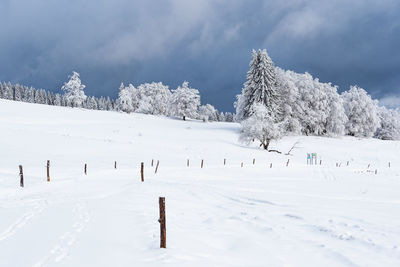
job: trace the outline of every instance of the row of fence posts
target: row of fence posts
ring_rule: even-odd
[[[160,248],[166,248],[166,227],[165,204],[165,197],[159,197],[159,217],[158,221],[160,224]],[[23,167],[19,164],[20,186],[24,187]],[[46,171],[47,169],[47,181],[50,182],[50,162],[51,161],[47,160]],[[141,162],[141,181],[144,182],[144,162]],[[84,174],[87,175],[87,162],[84,165]],[[157,173],[159,165],[159,160],[157,160],[156,168],[155,169],[155,173]],[[114,161],[114,169],[117,169],[117,161]],[[204,161],[202,158],[201,163],[201,169],[204,165]],[[151,162],[151,167],[155,166],[154,165],[154,158]],[[189,159],[187,159],[187,167],[189,167],[190,163]],[[288,166],[290,159],[288,159],[285,166]],[[389,161],[388,165],[389,169],[391,167],[391,163]],[[336,163],[336,167],[340,167],[341,163],[340,164]],[[226,165],[226,159],[224,159],[224,165]],[[251,162],[255,165],[255,159]],[[347,161],[347,166],[349,166],[349,161]],[[241,162],[241,167],[243,167],[243,162]],[[270,163],[270,168],[272,168],[272,163]],[[320,160],[320,165],[322,164],[322,160]],[[377,174],[377,170],[375,170],[375,174]],[[370,165],[369,163],[368,167],[369,169]],[[316,158],[315,161],[316,163]]]

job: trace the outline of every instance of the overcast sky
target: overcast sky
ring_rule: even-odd
[[[265,48],[277,66],[299,72],[308,72],[322,81],[338,85],[341,91],[348,89],[349,85],[357,84],[388,105],[400,107],[400,0],[330,0],[284,0],[247,1],[221,0],[204,1],[186,0],[134,1],[130,0],[57,0],[0,0],[0,80],[58,91],[73,70],[80,73],[88,95],[102,95],[116,97],[120,82],[132,83],[136,86],[144,82],[161,81],[173,89],[184,80],[189,81],[191,86],[200,89],[203,104],[208,102],[225,111],[232,111],[236,93],[240,93],[248,67],[252,49]]]

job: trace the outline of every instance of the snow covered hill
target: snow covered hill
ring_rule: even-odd
[[[239,125],[232,123],[207,123],[158,117],[147,115],[75,109],[0,100],[0,219],[0,266],[11,267],[36,266],[225,266],[400,266],[400,142],[353,138],[287,137],[272,146],[286,153],[295,142],[300,141],[290,156],[262,151],[255,146],[247,147],[238,142]],[[159,249],[158,196],[166,197],[167,249]],[[306,153],[316,152],[323,165],[306,165]],[[25,188],[19,187],[18,164],[24,167]],[[145,164],[145,182],[140,181],[140,162]],[[50,182],[46,182],[46,160],[50,160]],[[157,175],[150,163],[160,161]],[[87,162],[87,176],[82,172]],[[204,167],[199,166],[204,159]]]

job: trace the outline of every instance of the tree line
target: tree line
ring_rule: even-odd
[[[285,135],[297,134],[324,136],[336,136],[349,135],[357,137],[373,137],[386,140],[400,140],[400,115],[399,111],[380,106],[378,101],[373,99],[365,90],[357,86],[351,86],[349,90],[339,94],[338,87],[328,83],[324,83],[313,77],[308,73],[301,74],[275,67],[273,62],[265,49],[252,52],[252,57],[244,86],[235,103],[236,111],[236,120],[242,124],[240,140],[248,144],[257,140],[264,149],[268,150],[271,140],[278,139]]]
[[[86,109],[117,111],[129,113],[133,112],[156,115],[173,116],[179,116],[186,121],[186,118],[199,119],[206,121],[219,121],[234,122],[234,114],[227,112],[219,112],[216,108],[209,104],[201,105],[199,90],[189,87],[189,83],[185,81],[181,86],[174,90],[170,90],[168,86],[159,82],[145,83],[140,85],[136,88],[131,84],[125,87],[122,82],[119,91],[118,98],[114,100],[109,97],[102,97],[86,96],[85,91],[85,86],[81,81],[79,73],[73,72],[69,79],[61,88],[64,94],[55,93],[41,89],[37,89],[18,84],[4,83],[0,82],[0,98],[10,100],[59,106],[85,108]]]

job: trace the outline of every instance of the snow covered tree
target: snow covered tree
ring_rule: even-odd
[[[255,140],[259,141],[261,146],[266,150],[270,151],[269,147],[271,140],[279,139],[282,136],[281,125],[274,120],[269,111],[267,107],[262,103],[258,103],[252,106],[251,116],[245,120],[241,122],[242,127],[239,139],[242,142],[249,144]]]
[[[378,115],[380,120],[380,124],[376,132],[375,133],[375,137],[384,140],[400,140],[400,114],[398,110],[388,109],[385,107],[379,107],[378,110]]]
[[[145,83],[138,86],[138,107],[136,111],[141,113],[157,115],[168,115],[168,105],[171,97],[171,93],[167,86],[162,84],[161,82],[156,83],[155,81],[151,83]]]
[[[347,120],[343,107],[341,98],[337,92],[337,87],[333,86],[329,83],[321,83],[318,79],[314,79],[309,73],[299,74],[292,71],[286,71],[276,68],[278,87],[284,101],[282,101],[282,112],[284,119],[285,132],[295,133],[297,134],[301,132],[307,135],[324,135],[335,136],[344,134],[344,125]]]
[[[186,117],[195,118],[197,117],[197,110],[200,104],[200,97],[198,89],[189,88],[189,84],[186,80],[182,85],[177,88],[178,89],[173,90],[169,107],[169,109],[172,115],[181,116],[186,121]]]
[[[125,87],[123,83],[121,83],[119,90],[119,92],[118,97],[116,101],[117,109],[118,110],[129,113],[133,111],[134,109],[132,102],[132,95],[129,89],[129,87]]]
[[[296,85],[296,81],[298,80],[298,74],[292,71],[286,71],[278,67],[276,69],[276,75],[277,85],[279,92],[282,97],[281,107],[282,115],[284,119],[284,123],[283,124],[285,132],[296,134],[300,134],[302,130],[302,126],[300,122],[300,118],[302,115],[304,109],[305,103],[301,101],[299,89]]]
[[[378,115],[378,108],[377,101],[372,100],[372,99],[365,90],[356,86],[351,86],[350,90],[342,93],[343,104],[348,120],[346,124],[346,131],[348,135],[359,137],[372,137],[377,129],[380,123]]]
[[[225,115],[225,121],[228,122],[234,122],[234,115],[230,112],[226,112]]]
[[[199,119],[203,120],[204,121],[218,121],[218,112],[215,108],[215,107],[209,104],[207,104],[199,107]]]
[[[270,117],[277,121],[278,121],[281,115],[280,106],[280,96],[277,90],[276,75],[274,65],[266,50],[252,51],[252,59],[250,63],[250,69],[247,74],[246,80],[241,95],[237,96],[236,109],[236,120],[239,121],[246,119],[251,116],[253,110],[252,106],[261,103],[266,107]]]
[[[73,71],[73,75],[69,76],[69,81],[63,85],[61,89],[65,92],[64,95],[67,101],[68,105],[70,105],[73,107],[81,107],[83,102],[86,100],[86,96],[84,92],[85,84],[84,86],[81,82],[79,73]]]

